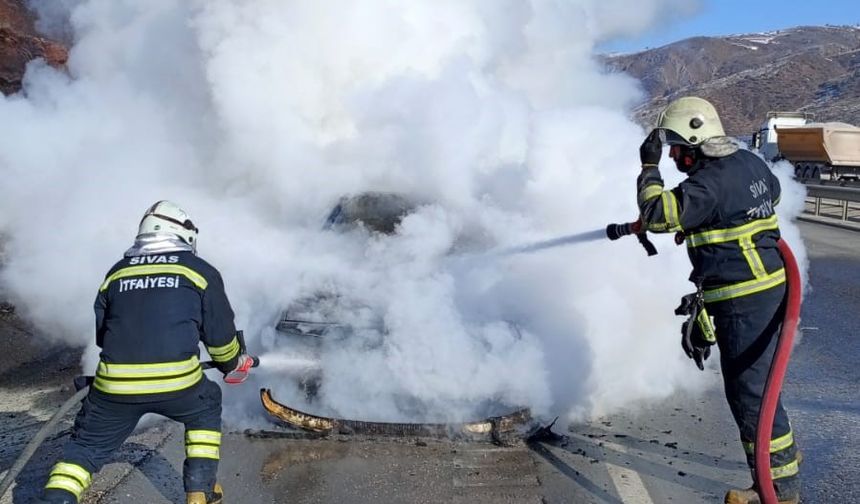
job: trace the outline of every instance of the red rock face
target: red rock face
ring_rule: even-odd
[[[60,43],[41,37],[36,33],[33,14],[26,9],[23,0],[0,0],[0,92],[7,94],[13,93],[20,90],[26,64],[30,61],[37,58],[43,58],[51,65],[57,67],[63,67],[67,61],[68,53],[67,48]]]

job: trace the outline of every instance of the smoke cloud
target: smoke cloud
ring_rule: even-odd
[[[91,372],[96,361],[91,300],[104,274],[132,241],[140,215],[154,200],[171,199],[185,207],[201,230],[199,254],[219,268],[250,348],[270,362],[255,375],[256,384],[272,387],[280,400],[316,411],[369,419],[463,419],[496,407],[531,406],[537,414],[589,415],[609,412],[712,380],[699,373],[678,348],[680,321],[671,314],[680,296],[689,291],[687,255],[668,238],[657,238],[660,255],[648,259],[635,240],[602,241],[454,267],[451,256],[596,229],[636,217],[637,148],[645,133],[629,119],[629,108],[642,97],[635,80],[605,72],[593,56],[595,45],[618,36],[638,34],[671,13],[687,12],[697,4],[682,0],[643,0],[633,9],[623,0],[381,2],[377,1],[69,0],[31,3],[40,15],[40,28],[73,41],[67,73],[32,62],[21,94],[0,99],[0,232],[9,238],[0,282],[25,315],[53,338],[88,348],[82,367]],[[394,192],[421,203],[390,236],[359,229],[323,230],[325,217],[342,196],[368,191]],[[355,330],[324,342],[318,357],[273,329],[283,309],[305,299],[327,299],[335,297],[334,316]],[[229,390],[225,406],[230,422],[258,422],[254,385]],[[291,377],[297,369],[321,369],[320,391],[310,405]]]

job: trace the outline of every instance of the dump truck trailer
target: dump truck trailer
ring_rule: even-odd
[[[799,179],[820,179],[823,175],[835,179],[860,177],[860,128],[849,124],[837,122],[818,123],[812,122],[812,115],[799,112],[769,112],[760,129],[752,136],[752,146],[757,149],[766,160],[773,161],[788,160],[795,168],[795,176]]]
[[[800,179],[817,179],[829,174],[832,179],[849,178],[857,179],[860,174],[860,128],[848,124],[831,122],[832,123],[814,123],[799,127],[790,127],[780,130],[778,136],[778,145],[781,155],[795,166],[796,177]]]

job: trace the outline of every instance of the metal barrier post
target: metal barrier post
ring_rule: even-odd
[[[848,217],[848,202],[849,201],[845,200],[841,203],[843,203],[842,208],[842,219],[843,221],[847,221]]]
[[[821,205],[821,198],[816,196],[815,201],[815,209],[814,213],[815,217],[820,215]]]

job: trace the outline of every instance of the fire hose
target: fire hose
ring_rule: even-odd
[[[93,380],[93,376],[80,376],[75,378],[76,393],[64,402],[46,423],[36,433],[10,468],[0,484],[0,498],[2,498],[20,472],[49,435],[53,432],[55,427],[71,409],[80,403],[87,395]],[[243,368],[232,371],[225,377],[225,382],[229,384],[238,384],[245,379],[236,375],[243,373],[247,374],[250,368],[259,366],[259,358],[252,355],[251,359],[246,360]],[[202,369],[210,369],[215,367],[212,361],[201,362]],[[237,336],[240,340],[240,348],[245,349],[242,331],[237,331]]]
[[[787,243],[781,238],[778,242],[778,249],[783,258],[787,279],[787,303],[782,325],[777,344],[766,381],[757,425],[754,454],[756,488],[763,504],[778,504],[771,473],[770,454],[770,444],[776,408],[789,361],[792,347],[799,319],[801,300],[801,282],[799,268],[794,255]],[[653,255],[646,242],[647,238],[643,239],[644,232],[641,227],[641,221],[623,224],[611,224],[606,228],[607,236],[611,241],[635,233],[650,255]]]
[[[757,428],[754,455],[756,469],[755,474],[757,486],[763,504],[779,504],[773,485],[770,462],[770,444],[776,408],[789,361],[800,313],[802,287],[799,268],[794,255],[787,243],[780,238],[777,245],[784,261],[787,277],[787,306],[776,348],[766,382]]]

